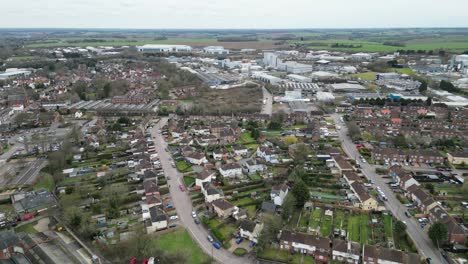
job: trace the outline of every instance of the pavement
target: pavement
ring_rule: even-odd
[[[172,167],[172,159],[171,154],[166,151],[167,145],[161,133],[161,128],[168,123],[168,118],[162,118],[151,130],[151,135],[155,143],[156,149],[159,155],[161,164],[166,176],[170,176],[170,180],[168,180],[169,187],[172,200],[178,214],[180,223],[186,228],[191,236],[208,256],[212,256],[215,261],[219,263],[242,264],[253,263],[252,259],[238,257],[223,249],[215,249],[211,243],[207,240],[208,232],[201,224],[197,225],[191,215],[193,208],[189,197],[187,191],[182,192],[179,188],[179,186],[183,181],[182,174]]]
[[[417,247],[419,252],[423,257],[432,259],[433,263],[447,263],[445,259],[442,256],[439,250],[435,247],[425,231],[421,229],[420,225],[414,217],[409,218],[403,213],[407,211],[407,209],[404,205],[400,203],[395,194],[386,182],[388,181],[375,173],[375,166],[365,163],[360,162],[362,172],[368,180],[373,180],[375,186],[379,186],[385,194],[388,200],[385,203],[386,208],[392,212],[392,213],[398,220],[405,221],[407,226],[407,232]],[[337,131],[342,142],[343,149],[350,158],[357,159],[360,155],[355,145],[349,136],[347,136],[348,131],[345,125],[340,120],[340,116],[335,113],[332,116],[336,124],[341,124],[341,129]]]
[[[272,111],[273,97],[271,93],[264,87],[262,87],[263,97],[263,101],[265,101],[265,103],[264,105],[262,101],[262,108],[261,113],[264,114],[272,115]]]

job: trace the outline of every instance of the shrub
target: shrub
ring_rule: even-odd
[[[247,250],[243,248],[239,248],[235,249],[233,253],[238,256],[244,256],[247,252]]]

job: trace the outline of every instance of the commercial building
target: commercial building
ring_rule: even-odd
[[[293,74],[289,74],[287,77],[291,80],[296,82],[303,83],[311,83],[312,81],[312,79],[308,77],[300,75]]]
[[[231,52],[227,49],[226,49],[222,46],[210,46],[203,48],[203,53],[210,54],[216,55],[214,54],[220,55],[224,54],[228,54]]]
[[[6,71],[2,73],[0,73],[0,80],[14,77],[23,76],[27,76],[31,74],[31,71],[27,70],[27,69],[9,68],[10,69],[6,69]]]
[[[334,84],[330,84],[329,87],[333,92],[351,92],[360,90],[364,90],[367,89],[363,86],[359,84],[355,83],[336,83]]]
[[[267,83],[275,85],[280,84],[283,80],[283,79],[273,76],[263,72],[255,72],[252,76],[253,78],[261,81]]]
[[[159,44],[157,45],[151,44],[141,46],[137,46],[137,50],[140,52],[159,53],[188,53],[192,52],[192,48],[190,46],[184,45],[173,45]]]
[[[367,53],[356,53],[351,55],[351,59],[356,60],[371,60],[373,56],[371,54]]]

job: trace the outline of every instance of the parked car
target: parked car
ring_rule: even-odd
[[[411,217],[411,214],[407,211],[405,211],[405,215],[409,218]]]
[[[193,218],[197,218],[195,217],[197,216],[195,211],[191,211],[193,212],[191,213]]]
[[[176,215],[172,215],[174,216],[170,216],[170,220],[177,220],[178,218],[178,216]]]
[[[218,242],[216,241],[212,243],[213,245],[216,249],[220,249],[221,248],[221,244]]]
[[[179,185],[180,190],[183,192],[185,191],[185,187],[183,185]]]
[[[195,218],[194,221],[197,225],[201,223],[200,222],[199,218]]]
[[[208,234],[207,238],[210,243],[213,243],[214,241],[214,239],[209,235]]]
[[[236,243],[239,244],[244,240],[242,239],[244,238],[240,237],[236,239]]]
[[[169,228],[173,228],[177,226],[176,224],[171,224],[170,223]]]

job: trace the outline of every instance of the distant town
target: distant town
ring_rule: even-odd
[[[68,34],[52,30],[5,30],[0,39],[0,263],[231,263],[235,264],[256,263],[362,263],[367,264],[468,263],[467,227],[468,189],[465,179],[468,175],[468,53],[468,47],[427,43],[423,45],[414,40],[400,40],[394,32],[351,31],[345,39],[327,35],[322,31],[258,31],[236,35],[231,32],[174,32],[156,36],[149,32],[73,32]],[[455,35],[466,36],[464,29],[441,29],[440,35],[450,39]],[[414,29],[414,38],[431,37],[432,31]],[[386,36],[385,40],[371,45],[369,39]]]

